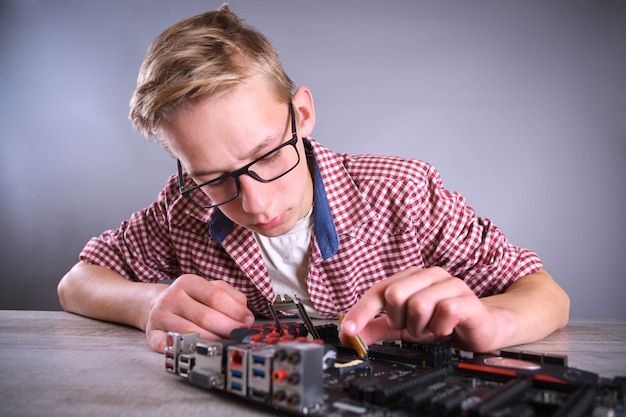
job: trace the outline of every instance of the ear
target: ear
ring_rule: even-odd
[[[313,99],[311,91],[306,86],[302,86],[297,89],[292,98],[292,103],[294,107],[294,111],[296,112],[299,123],[299,128],[298,130],[301,137],[307,137],[311,135],[315,124],[315,112]]]

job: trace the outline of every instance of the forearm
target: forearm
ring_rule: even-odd
[[[568,322],[570,302],[567,294],[552,278],[546,271],[541,270],[535,273],[525,276],[514,282],[504,293],[481,299],[484,304],[493,314],[496,324],[496,328],[494,344],[498,347],[511,346],[538,340],[565,326]]]
[[[97,319],[130,325],[145,331],[147,317],[154,301],[160,292],[168,286],[164,284],[149,284],[129,281],[117,273],[106,268],[79,262],[63,277],[58,286],[59,299],[62,307],[66,311]]]

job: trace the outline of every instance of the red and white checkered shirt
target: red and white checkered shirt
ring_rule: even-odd
[[[315,156],[314,185],[316,192],[314,210],[316,223],[311,246],[307,284],[312,304],[320,314],[332,317],[350,308],[368,288],[378,281],[412,266],[421,268],[439,266],[463,280],[480,297],[502,292],[516,279],[539,270],[543,265],[534,252],[510,244],[502,232],[487,219],[478,217],[461,195],[443,188],[439,173],[430,165],[420,161],[391,157],[364,155],[355,156],[335,153],[309,138],[305,143]],[[274,300],[271,280],[260,251],[251,231],[231,222],[217,209],[201,209],[179,193],[176,175],[170,177],[154,204],[135,213],[116,230],[110,230],[89,241],[79,256],[81,260],[111,269],[131,280],[150,282],[174,279],[182,274],[196,274],[211,280],[218,279],[226,281],[247,296],[249,308],[258,314],[269,315],[268,303]]]

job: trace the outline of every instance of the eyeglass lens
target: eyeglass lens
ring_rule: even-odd
[[[294,168],[299,163],[299,155],[296,149],[296,144],[287,142],[278,149],[249,166],[246,173],[261,182],[270,182],[282,176]],[[222,204],[236,198],[239,192],[238,179],[236,175],[222,177],[216,181],[204,185],[189,192],[189,197],[197,204],[204,206],[212,206]]]

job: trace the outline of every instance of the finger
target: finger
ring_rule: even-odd
[[[358,333],[366,345],[369,345],[379,340],[397,340],[401,338],[401,331],[393,329],[389,326],[385,316],[380,316],[368,322]],[[350,343],[343,331],[341,334],[341,342],[349,346],[350,346]]]
[[[149,321],[150,328],[168,331],[195,331],[208,333],[222,337],[228,337],[233,328],[254,324],[254,315],[246,308],[244,295],[222,281],[210,282],[196,275],[183,275],[172,284],[160,297],[150,314]]]
[[[201,339],[208,340],[216,340],[228,338],[231,330],[225,335],[210,331],[207,330],[193,323],[178,316],[171,316],[171,320],[167,320],[163,323],[167,331],[154,328],[152,328],[146,331],[146,336],[151,347],[156,351],[162,353],[165,351],[166,339],[167,332],[185,333],[190,332],[198,333]]]
[[[357,303],[345,314],[341,329],[348,335],[353,336],[359,333],[369,321],[376,317],[379,313],[385,309],[385,300],[384,295],[386,290],[393,282],[404,279],[404,277],[418,270],[410,268],[378,282],[371,287],[365,292]]]
[[[218,280],[211,281],[206,281],[210,284],[221,289],[234,300],[241,304],[246,305],[247,303],[247,299],[245,295],[240,291],[236,289],[226,281]]]
[[[406,329],[408,333],[417,338],[421,339],[428,334],[434,334],[438,336],[450,336],[464,314],[468,314],[468,308],[476,297],[469,289],[465,283],[457,278],[450,277],[449,279],[434,284],[411,296],[407,303],[407,317]]]
[[[432,288],[436,287],[438,283],[444,282],[452,277],[442,268],[430,268],[417,271],[400,279],[395,280],[390,283],[385,290],[384,295],[384,301],[386,310],[387,318],[391,327],[397,329],[402,329],[406,328],[409,311],[409,300],[419,299],[422,293]],[[430,319],[430,314],[426,317]]]
[[[205,330],[222,337],[228,337],[232,329],[247,325],[252,325],[254,321],[254,317],[250,311],[245,307],[229,298],[224,299],[218,297],[224,301],[216,305],[207,305],[193,300],[180,308],[178,315]],[[195,329],[187,329],[189,330],[198,331]],[[241,311],[239,314],[237,310]]]
[[[431,332],[427,331],[422,332],[419,338],[410,334],[405,330],[400,330],[394,329],[389,326],[387,318],[383,315],[372,320],[363,328],[359,334],[366,345],[369,345],[380,340],[399,340],[417,343],[433,343],[441,339],[441,338]],[[342,332],[340,339],[343,344],[350,346],[350,342]]]
[[[201,338],[211,340],[222,338],[229,338],[233,329],[240,327],[247,324],[232,319],[221,312],[206,306],[191,299],[185,303],[176,311],[154,313],[151,317],[150,326],[146,331],[171,331],[179,333],[192,332],[196,332],[200,334]]]
[[[443,280],[450,276],[443,268],[431,268],[424,270],[416,268],[410,268],[377,283],[368,290],[346,315],[341,329],[349,335],[354,335],[360,332],[367,323],[382,311],[386,310],[389,324],[396,329],[401,329],[405,327],[407,310],[406,303],[408,298],[414,293],[419,291],[435,282]]]
[[[207,281],[199,277],[203,283],[195,282],[194,285],[189,285],[186,290],[190,297],[203,305],[220,312],[226,317],[242,324],[252,325],[254,321],[254,315],[247,307],[247,300],[244,294],[234,288],[226,282],[221,280]],[[202,315],[202,311],[198,311],[196,306],[196,313]],[[199,324],[200,321],[193,321]]]
[[[482,333],[486,327],[491,325],[491,316],[478,297],[471,293],[465,293],[456,297],[449,298],[440,302],[434,312],[429,327],[435,334],[442,335],[450,335],[459,331],[473,333],[478,332]]]

